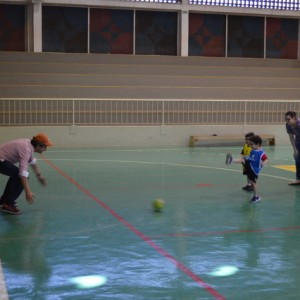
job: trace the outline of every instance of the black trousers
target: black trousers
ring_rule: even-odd
[[[7,161],[0,161],[0,173],[9,177],[3,193],[0,199],[0,204],[5,204],[14,205],[18,197],[19,197],[23,190],[23,186],[19,175],[19,168],[15,165]]]

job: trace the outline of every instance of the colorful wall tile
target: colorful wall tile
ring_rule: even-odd
[[[189,18],[189,56],[208,56],[223,57],[225,56],[226,22],[226,17],[223,15],[216,15],[204,14],[190,13]]]
[[[135,39],[136,46],[136,54],[164,55],[177,55],[177,13],[169,12],[145,11],[136,11],[136,41]]]
[[[264,17],[234,16],[228,16],[228,57],[239,57],[260,58],[264,58]]]
[[[271,18],[270,18],[267,18],[266,37],[266,57],[269,58],[294,59],[297,59],[298,47],[298,35],[299,21],[296,19]]]
[[[90,53],[128,54],[133,54],[133,11],[127,10],[120,10],[98,9],[90,9]]]
[[[80,53],[84,53],[88,51],[87,45],[88,9],[86,8],[65,7],[43,6],[42,29],[43,52],[59,52]]]
[[[1,4],[0,7],[0,51],[25,51],[25,5],[11,5]]]

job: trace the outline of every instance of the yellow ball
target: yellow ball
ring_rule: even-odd
[[[155,199],[152,204],[154,211],[159,212],[163,209],[165,205],[165,201],[162,199]]]

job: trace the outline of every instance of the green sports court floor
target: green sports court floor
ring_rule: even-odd
[[[109,299],[124,300],[162,299],[166,300],[227,299],[231,300],[300,299],[300,187],[288,186],[288,182],[295,178],[291,146],[281,147],[264,147],[270,159],[259,178],[259,188],[262,199],[259,204],[250,204],[251,193],[241,190],[246,181],[238,164],[226,166],[224,161],[227,151],[238,157],[242,147],[209,147],[154,149],[48,149],[39,160],[43,173],[49,181],[46,188],[39,186],[34,177],[30,178],[32,189],[38,197],[33,205],[26,205],[23,194],[18,204],[23,213],[18,216],[0,214],[0,256],[3,273],[0,278],[4,278],[9,299],[16,300],[80,300]],[[162,213],[153,212],[151,204],[155,198],[163,198],[167,203]],[[6,176],[0,176],[0,184],[3,189],[6,180]],[[0,285],[3,289],[0,299],[6,299],[4,284]]]

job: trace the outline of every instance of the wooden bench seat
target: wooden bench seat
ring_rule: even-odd
[[[241,135],[220,135],[202,136],[198,136],[192,135],[194,136],[190,136],[189,142],[189,146],[191,147],[195,147],[196,143],[199,141],[239,141],[243,142],[245,140],[245,136]],[[268,145],[275,145],[275,136],[270,134],[263,134],[259,136],[263,139],[261,140],[266,140],[268,141]]]

